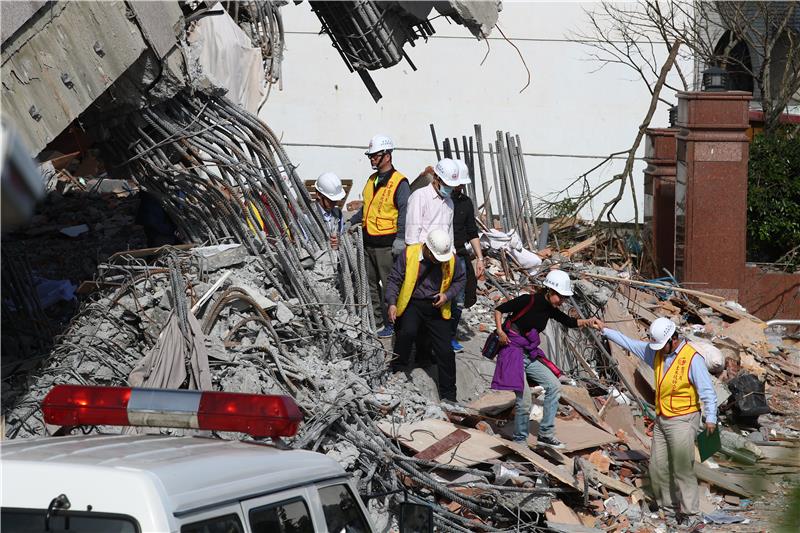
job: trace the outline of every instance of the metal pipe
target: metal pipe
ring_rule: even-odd
[[[492,172],[492,176],[493,186],[497,200],[498,218],[503,231],[507,231],[506,219],[504,212],[506,204],[502,193],[502,189],[499,184],[500,182],[498,178],[498,171],[496,167],[496,163],[494,149],[492,143],[488,143],[489,154]]]
[[[767,328],[774,325],[800,325],[800,319],[774,319],[766,321]]]
[[[486,215],[487,226],[490,228],[494,228],[492,205],[489,192],[488,181],[486,173],[483,146],[481,124],[475,124],[474,126],[476,142],[478,154],[478,165],[481,177],[481,183],[482,187],[484,208]]]
[[[435,130],[434,125],[432,122],[430,125],[430,129],[434,146],[436,154],[437,162],[441,159],[439,147]]]

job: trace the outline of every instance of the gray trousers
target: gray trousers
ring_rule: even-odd
[[[683,514],[694,515],[700,513],[698,483],[694,472],[695,454],[695,440],[700,430],[701,414],[697,413],[669,418],[658,416],[654,425],[649,470],[653,492],[660,507],[672,507]]]
[[[380,328],[382,324],[387,324],[385,300],[384,294],[389,274],[393,265],[392,247],[365,247],[366,265],[368,279],[370,287],[370,293],[376,327]]]

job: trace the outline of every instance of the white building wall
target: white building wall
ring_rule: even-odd
[[[377,132],[390,135],[399,147],[394,154],[395,167],[413,180],[425,166],[436,163],[428,124],[434,123],[441,144],[441,138],[473,134],[473,124],[482,124],[485,143],[493,140],[497,129],[519,134],[526,154],[526,164],[533,194],[544,195],[562,189],[609,154],[630,147],[649,105],[650,94],[629,68],[612,64],[595,73],[599,64],[589,59],[587,46],[571,41],[569,35],[587,30],[584,10],[592,4],[517,2],[505,2],[499,18],[499,27],[519,49],[531,72],[531,85],[520,94],[528,76],[516,50],[495,29],[488,40],[490,53],[482,66],[488,41],[476,41],[466,29],[440,17],[432,22],[438,33],[428,42],[405,48],[418,69],[415,73],[406,62],[371,74],[384,97],[376,105],[356,74],[350,74],[326,35],[319,35],[320,24],[307,3],[283,7],[287,47],[283,68],[283,91],[273,90],[260,115],[278,134],[303,179],[311,179],[328,169],[355,182],[349,200],[357,199],[371,168],[363,153],[370,137]],[[620,158],[591,176],[592,183],[598,183],[621,171],[624,162]],[[615,212],[619,221],[632,220],[634,211],[628,195]],[[651,125],[664,128],[668,122],[667,105],[661,104]],[[634,173],[637,197],[641,203],[643,161],[637,161]],[[616,193],[616,186],[603,197],[610,198]],[[643,157],[644,142],[636,155]],[[664,96],[676,101],[668,89]],[[597,202],[594,214],[603,206]]]

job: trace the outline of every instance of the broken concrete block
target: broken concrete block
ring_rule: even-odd
[[[210,272],[235,265],[243,263],[249,255],[243,244],[224,244],[220,245],[194,248],[192,251],[200,256],[205,269]]]
[[[289,308],[282,302],[277,302],[275,309],[275,316],[277,320],[283,324],[285,324],[293,320],[295,316]]]
[[[613,516],[618,516],[626,512],[629,507],[629,503],[627,499],[621,495],[615,494],[603,502],[606,512]]]

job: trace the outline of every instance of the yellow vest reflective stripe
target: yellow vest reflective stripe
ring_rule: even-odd
[[[697,351],[686,341],[667,371],[662,377],[664,359],[660,352],[656,355],[654,368],[656,380],[656,411],[658,415],[669,418],[693,413],[700,410],[699,396],[696,389],[689,379],[689,373],[692,360]]]
[[[401,316],[406,308],[416,287],[420,266],[420,253],[422,248],[422,244],[418,243],[406,246],[406,266],[405,273],[398,297],[397,304],[397,316]],[[440,287],[440,292],[443,293],[448,290],[452,282],[454,276],[455,264],[455,255],[453,255],[449,261],[441,264],[442,274],[442,281]],[[441,309],[441,314],[444,319],[451,319],[451,303],[449,299]]]
[[[372,174],[368,179],[363,190],[363,199],[364,203],[363,214],[364,226],[368,234],[372,236],[380,236],[396,234],[398,230],[398,210],[395,204],[395,196],[397,189],[402,182],[407,180],[405,176],[395,170],[387,183],[375,195],[375,180],[377,173]]]

